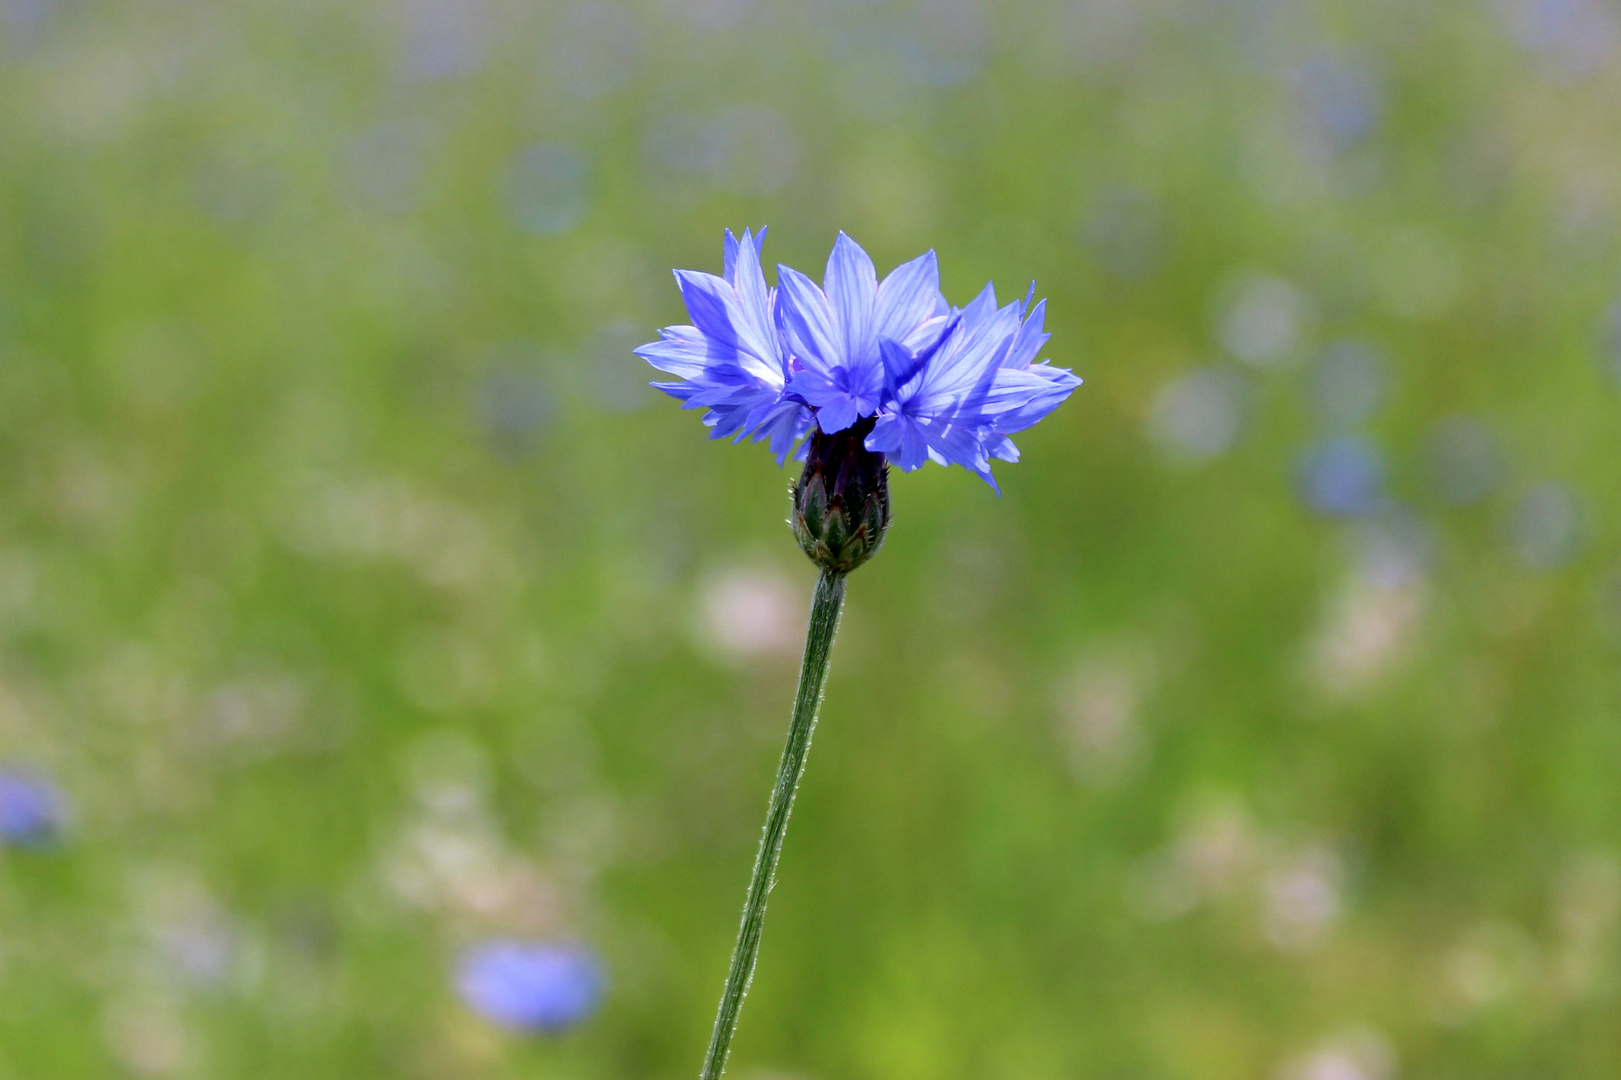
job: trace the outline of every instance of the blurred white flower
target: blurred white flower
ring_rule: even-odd
[[[1558,989],[1570,997],[1583,998],[1614,987],[1616,975],[1608,958],[1621,912],[1621,862],[1611,850],[1592,850],[1571,858],[1558,874],[1553,891],[1553,911],[1560,943],[1554,962]]]
[[[1099,650],[1084,658],[1054,688],[1054,705],[1058,720],[1058,732],[1069,753],[1072,767],[1080,778],[1095,785],[1113,781],[1141,761],[1147,749],[1147,740],[1139,724],[1138,710],[1152,673],[1152,661],[1142,650],[1118,646]]]
[[[1286,1064],[1279,1072],[1279,1080],[1387,1080],[1394,1075],[1396,1064],[1395,1052],[1388,1039],[1373,1028],[1358,1027],[1332,1037],[1302,1057]]]
[[[1134,905],[1141,916],[1153,920],[1175,918],[1208,901],[1230,896],[1253,878],[1263,840],[1245,810],[1237,803],[1224,801],[1210,807],[1195,817],[1171,844],[1145,857],[1133,879]]]
[[[488,525],[470,508],[423,493],[402,477],[345,481],[318,473],[295,478],[282,493],[282,505],[272,508],[272,519],[284,527],[289,545],[310,555],[396,561],[410,567],[431,585],[450,589],[475,587],[509,575],[515,567],[495,543]]]
[[[1360,692],[1409,654],[1408,647],[1426,609],[1428,596],[1421,583],[1389,587],[1372,584],[1362,575],[1353,575],[1331,602],[1325,621],[1311,645],[1311,664],[1321,685],[1336,697]]]
[[[1307,949],[1320,943],[1340,916],[1343,905],[1341,892],[1344,873],[1340,857],[1327,846],[1311,845],[1269,872],[1263,887],[1263,928],[1268,939],[1277,947],[1293,950]]]
[[[1216,336],[1228,353],[1247,364],[1263,368],[1277,367],[1297,360],[1302,339],[1311,315],[1311,302],[1301,290],[1283,278],[1264,273],[1248,272],[1229,280],[1218,294]]]
[[[1566,485],[1555,482],[1545,482],[1532,486],[1519,499],[1508,521],[1510,539],[1521,561],[1529,568],[1536,570],[1554,569],[1570,561],[1579,551],[1582,538],[1582,506],[1576,494]]]
[[[197,1056],[196,1038],[183,1023],[174,1004],[158,996],[145,993],[113,1001],[103,1014],[102,1030],[113,1057],[139,1078],[157,1078],[170,1076],[189,1070]]]
[[[1202,462],[1231,450],[1242,431],[1248,396],[1248,386],[1243,376],[1236,371],[1211,366],[1184,374],[1162,387],[1152,400],[1149,417],[1149,433],[1154,440],[1170,457]]]
[[[1445,989],[1449,997],[1443,1003],[1444,1019],[1463,1020],[1480,1011],[1507,1002],[1528,989],[1541,963],[1537,946],[1523,929],[1507,921],[1493,920],[1480,923],[1470,929],[1448,956],[1445,967]]]
[[[799,593],[782,573],[764,568],[734,567],[712,576],[700,589],[696,628],[701,642],[724,659],[739,660],[771,655],[795,656],[802,644],[804,607]]]

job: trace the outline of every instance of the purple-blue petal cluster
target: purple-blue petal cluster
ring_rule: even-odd
[[[66,826],[68,813],[67,802],[59,788],[45,777],[28,772],[0,770],[0,843],[39,848],[48,847],[60,838]]]
[[[663,328],[660,339],[635,351],[650,364],[682,381],[652,384],[692,408],[703,408],[714,437],[767,441],[780,463],[805,448],[801,442],[814,428],[831,435],[873,417],[865,447],[909,472],[929,461],[965,467],[994,486],[990,459],[1017,461],[1019,452],[1009,437],[1051,413],[1082,381],[1070,372],[1036,360],[1049,335],[1044,331],[1045,301],[1031,306],[1032,295],[1000,307],[990,284],[966,308],[953,308],[940,293],[936,257],[932,250],[892,270],[881,282],[868,255],[842,231],[837,238],[820,286],[797,270],[779,265],[775,289],[766,284],[761,261],[764,229],[759,234],[726,232],[723,276],[680,270],[675,272],[692,324]]]
[[[599,1008],[604,988],[603,972],[594,953],[578,946],[503,938],[488,941],[465,950],[457,962],[456,987],[466,1005],[497,1024],[518,1030],[555,1034],[589,1019]]]

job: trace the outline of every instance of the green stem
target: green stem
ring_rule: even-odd
[[[823,569],[814,594],[800,678],[788,734],[770,800],[760,847],[755,861],[740,928],[700,1080],[717,1080],[722,1075],[742,1004],[752,978],[760,943],[766,907],[798,783],[803,771],[822,698],[832,645],[839,625],[845,590],[845,574]]]

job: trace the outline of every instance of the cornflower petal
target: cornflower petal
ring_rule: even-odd
[[[817,411],[817,424],[824,433],[833,434],[850,426],[862,416],[869,415],[877,409],[882,388],[882,372],[870,370],[852,372],[841,366],[827,373],[809,369],[797,373],[787,389],[801,397]]]
[[[793,353],[807,368],[826,373],[846,360],[828,302],[821,289],[805,275],[791,268],[779,264],[777,316]]]
[[[636,355],[646,360],[656,369],[687,379],[698,377],[718,364],[729,362],[736,357],[736,347],[718,345],[693,326],[673,326],[660,330],[661,340],[641,346],[634,351]]]
[[[1032,309],[1020,328],[1013,344],[1004,362],[1004,366],[1018,368],[1028,368],[1035,359],[1036,355],[1050,337],[1043,329],[1046,301],[1042,300]]]
[[[730,228],[725,229],[723,259],[723,277],[729,282],[733,282],[737,255],[740,248],[739,242]],[[760,231],[752,237],[757,260],[762,249],[767,229],[763,226]],[[750,239],[749,230],[745,229],[742,243],[747,244]]]
[[[878,285],[874,265],[864,250],[842,231],[838,235],[828,261],[822,288],[832,313],[836,338],[842,346],[842,362],[851,369],[873,362],[873,315]]]
[[[877,288],[873,333],[880,344],[886,341],[900,341],[931,317],[940,298],[937,259],[934,250],[930,251],[893,269]]]
[[[783,431],[804,433],[812,422],[808,407],[784,396],[790,362],[775,315],[774,291],[765,282],[759,259],[764,233],[744,231],[740,239],[727,230],[724,246],[724,277],[693,271],[675,271],[693,325],[665,327],[659,339],[634,351],[657,369],[679,376],[684,382],[659,382],[652,385],[682,402],[685,408],[706,408],[704,423],[712,429],[711,437],[746,437],[781,439]],[[764,423],[772,424],[769,433],[758,432]]]
[[[746,229],[736,259],[733,281],[737,302],[735,307],[746,341],[754,343],[758,356],[779,374],[782,368],[774,323],[771,312],[771,297],[765,281],[759,258],[759,250]]]
[[[908,393],[909,385],[922,371],[930,354],[914,352],[903,344],[886,339],[879,343],[884,365],[886,382],[892,396],[899,396]]]
[[[766,321],[765,312],[751,313],[734,287],[723,278],[696,271],[675,271],[685,302],[697,328],[717,343],[735,347],[738,352],[738,364],[766,382],[780,380],[782,371],[777,342]]]
[[[905,471],[914,471],[929,460],[927,441],[916,421],[910,417],[899,413],[890,413],[879,416],[875,424],[874,429],[863,442],[868,450],[886,454],[890,461]]]

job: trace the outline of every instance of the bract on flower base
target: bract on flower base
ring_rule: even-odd
[[[882,453],[869,450],[863,444],[874,423],[869,417],[831,436],[816,430],[809,439],[804,469],[798,482],[792,488],[791,528],[804,553],[821,568],[842,574],[851,572],[878,551],[890,521],[888,466]]]

